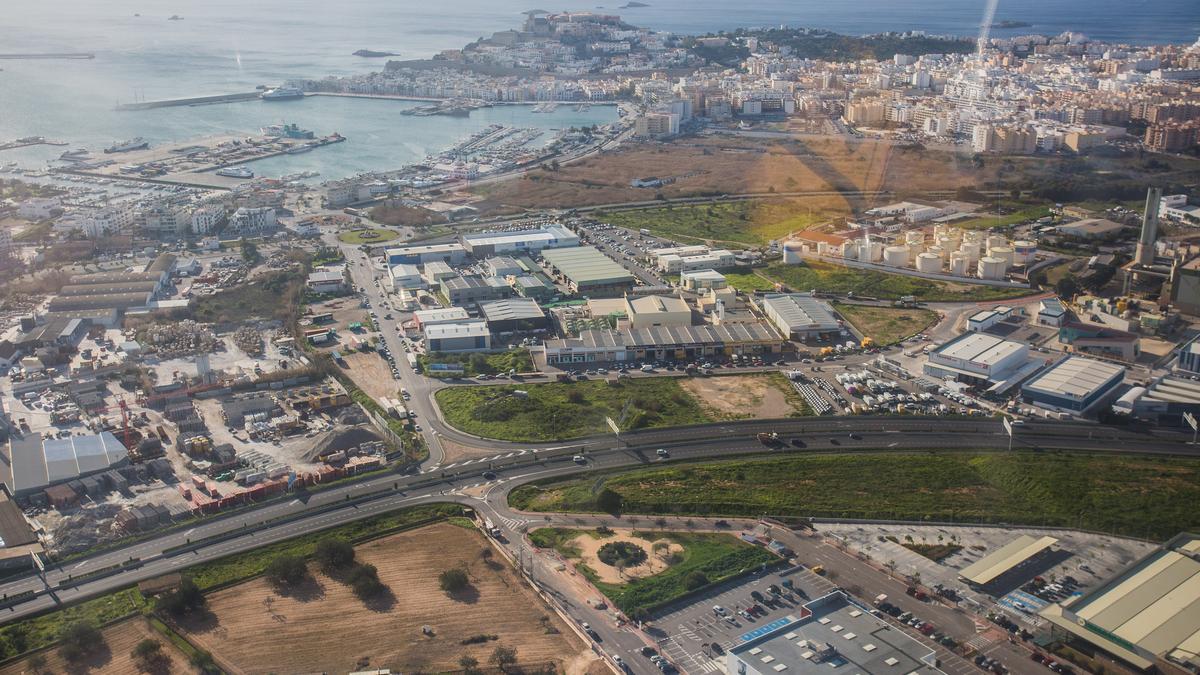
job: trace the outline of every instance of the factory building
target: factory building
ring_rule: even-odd
[[[502,333],[536,331],[546,329],[548,325],[548,320],[545,313],[535,300],[528,298],[511,298],[495,301],[480,303],[479,309],[489,328],[494,333]]]
[[[806,340],[836,337],[842,331],[842,325],[834,316],[829,305],[814,298],[807,294],[768,294],[759,299],[762,315],[788,339]]]
[[[334,269],[316,269],[307,276],[307,288],[314,293],[335,293],[345,291],[348,285],[346,279],[344,266]]]
[[[988,310],[981,310],[972,315],[968,319],[968,330],[975,332],[985,331],[1001,321],[1005,318],[998,310]]]
[[[553,285],[548,283],[538,276],[530,275],[521,275],[512,279],[511,286],[518,296],[531,298],[542,302],[551,300],[559,293]]]
[[[1051,604],[1038,614],[1050,623],[1052,636],[1084,642],[1139,670],[1161,672],[1200,672],[1200,614],[1195,609],[1200,606],[1200,538],[1193,534],[1181,534],[1119,573],[1116,577],[1063,604]]]
[[[416,245],[386,249],[386,259],[389,266],[400,264],[423,264],[437,261],[441,261],[452,265],[464,262],[468,256],[463,245],[458,243]]]
[[[1182,417],[1185,412],[1200,416],[1200,383],[1184,377],[1165,375],[1155,381],[1148,387],[1138,386],[1132,388],[1113,403],[1113,411],[1164,426],[1180,426],[1184,424]]]
[[[514,258],[507,256],[495,256],[487,259],[483,263],[483,270],[486,275],[498,278],[504,278],[508,276],[515,276],[527,273],[527,271],[521,263]]]
[[[391,283],[392,289],[397,291],[408,288],[424,288],[426,285],[426,281],[417,265],[405,263],[390,265],[388,269],[388,276]]]
[[[1039,310],[1035,321],[1040,325],[1059,327],[1069,318],[1069,314],[1059,298],[1055,297],[1042,300],[1039,304]]]
[[[682,254],[670,253],[656,255],[657,266],[659,270],[669,274],[708,269],[718,270],[731,268],[737,265],[737,258],[732,252],[722,249],[711,250],[701,247],[704,251],[693,254]]]
[[[5,462],[0,463],[0,479],[14,496],[21,496],[127,464],[129,460],[127,448],[111,433],[106,431],[96,435],[72,436],[60,439],[44,439],[41,433],[33,433],[23,437],[11,437]]]
[[[413,312],[413,319],[418,329],[423,330],[427,326],[445,323],[461,322],[469,319],[469,315],[466,309],[459,307],[449,307],[445,308],[421,310]]]
[[[1096,323],[1067,320],[1059,328],[1058,339],[1073,352],[1091,354],[1131,362],[1135,360],[1140,353],[1140,337],[1135,333],[1120,330]]]
[[[1025,374],[1031,366],[1027,345],[979,332],[968,332],[945,343],[930,353],[924,368],[926,374],[939,379],[950,379],[979,386],[1001,384]]]
[[[457,274],[445,261],[438,260],[424,264],[424,268],[422,276],[426,283],[430,286],[439,286],[442,279],[454,276]]]
[[[733,355],[775,354],[781,352],[785,343],[766,325],[759,323],[739,323],[714,326],[660,327],[640,329],[608,330],[582,330],[578,338],[548,339],[542,347],[533,349],[541,352],[547,364],[554,365],[581,363],[614,363],[648,360],[690,360],[709,357],[723,358]]]
[[[1024,401],[1048,408],[1065,410],[1077,413],[1086,413],[1115,394],[1117,388],[1124,380],[1125,368],[1120,365],[1076,356],[1068,356],[1022,385],[1021,392]]]
[[[637,329],[665,326],[690,326],[692,322],[692,311],[685,301],[676,296],[656,295],[649,295],[632,297],[627,295],[625,299],[625,311],[631,327]]]
[[[685,272],[681,273],[681,285],[684,289],[695,292],[711,289],[712,290],[720,290],[728,287],[728,282],[725,276],[716,270],[708,269]]]
[[[512,252],[526,253],[558,248],[566,248],[579,246],[580,240],[576,234],[562,225],[551,225],[543,228],[506,232],[466,234],[460,236],[460,240],[467,253],[478,260],[501,253]]]
[[[588,246],[581,247],[545,250],[542,255],[554,274],[563,279],[572,293],[594,297],[617,297],[634,287],[635,278],[630,272],[596,248]]]
[[[425,332],[425,344],[427,352],[470,352],[487,351],[491,349],[491,333],[485,320],[468,320],[459,322],[434,324],[426,327]]]
[[[451,305],[464,305],[492,300],[500,299],[511,295],[511,288],[504,282],[493,278],[470,275],[443,278],[440,282],[440,289]]]

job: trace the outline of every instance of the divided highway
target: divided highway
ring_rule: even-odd
[[[673,461],[728,457],[753,453],[854,452],[923,449],[948,451],[1007,447],[1008,439],[999,423],[992,420],[854,417],[753,421],[649,431],[624,434],[618,443],[611,435],[550,447],[505,448],[496,456],[425,470],[423,474],[383,476],[273,503],[247,512],[214,517],[189,529],[173,532],[45,570],[44,577],[30,575],[0,583],[0,590],[9,605],[0,600],[0,617],[7,621],[94,596],[188,566],[400,508],[434,502],[455,502],[478,506],[478,499],[457,494],[457,490],[484,482],[481,473],[491,470],[506,488],[539,479],[658,462],[656,448],[668,448]],[[1014,448],[1184,455],[1200,455],[1197,447],[1181,442],[1178,434],[1148,434],[1092,424],[1030,423],[1018,428]],[[784,446],[769,452],[755,438],[759,432],[778,432]],[[128,568],[75,582],[74,577],[123,564]],[[582,465],[574,456],[583,455]]]

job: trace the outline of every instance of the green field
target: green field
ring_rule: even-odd
[[[658,574],[617,584],[600,581],[589,567],[581,562],[575,565],[579,572],[585,576],[618,608],[631,618],[637,618],[687,595],[720,583],[724,580],[779,559],[764,549],[746,543],[729,534],[665,532],[635,533],[635,536],[646,539],[646,550],[652,541],[665,538],[683,547],[679,561]],[[569,558],[578,557],[578,551],[572,551],[570,540],[583,532],[567,529],[547,528],[532,531],[530,535],[531,542],[540,547],[553,547],[561,554]],[[697,580],[696,573],[703,575],[703,580]]]
[[[880,346],[893,344],[924,330],[935,323],[938,318],[937,313],[927,309],[880,307],[865,305],[858,305],[834,302],[832,306],[864,336],[870,336]]]
[[[655,235],[691,243],[710,241],[729,246],[753,247],[764,245],[793,231],[805,229],[825,219],[826,214],[787,201],[737,201],[694,205],[668,206],[617,212],[598,212],[593,215],[599,220],[633,230],[646,229]]]
[[[420,361],[423,371],[426,375],[437,377],[437,373],[429,371],[429,364],[457,364],[463,367],[465,376],[469,377],[484,374],[493,374],[515,370],[519,373],[526,373],[533,370],[533,363],[528,349],[517,349],[504,352],[484,354],[448,353],[437,352],[421,355]]]
[[[399,238],[400,234],[392,230],[380,228],[358,228],[352,230],[344,231],[338,234],[338,238],[341,242],[355,245],[368,244],[372,245],[391,241]]]
[[[770,281],[754,273],[723,273],[730,286],[745,293],[751,293],[755,291],[768,291],[773,290],[774,284]]]
[[[1200,524],[1200,459],[1022,452],[1018,453],[871,454],[864,453],[686,464],[612,474],[598,481],[596,477],[520,487],[510,494],[510,503],[517,508],[536,511],[596,511],[594,496],[602,487],[618,492],[623,498],[622,510],[629,513],[743,516],[774,515],[1006,523],[1078,527],[1140,537],[1163,538]]]
[[[820,261],[808,261],[797,265],[773,264],[761,271],[764,276],[780,282],[798,292],[813,290],[838,294],[853,293],[857,295],[887,299],[896,299],[908,295],[927,301],[976,301],[1006,299],[1030,294],[1035,291],[1027,289],[1010,289],[968,284],[954,284],[911,276],[841,266]]]
[[[436,399],[446,421],[459,430],[482,437],[503,440],[535,442],[569,439],[610,432],[604,418],[619,419],[627,402],[631,402],[628,415],[622,425],[623,430],[705,423],[715,421],[705,414],[696,399],[682,389],[675,378],[646,378],[613,382],[597,380],[567,383],[451,387],[437,391]],[[526,392],[524,396],[512,393],[519,390]]]
[[[79,621],[85,621],[93,625],[98,625],[140,612],[145,605],[145,601],[136,588],[128,588],[29,619],[8,624],[0,628],[0,661],[51,645],[57,641],[65,628]]]
[[[994,227],[1005,227],[1020,223],[1033,221],[1051,214],[1049,206],[1032,206],[1019,204],[1012,207],[1009,212],[1001,215],[992,214],[970,219],[953,222],[954,226],[965,229],[988,229]]]

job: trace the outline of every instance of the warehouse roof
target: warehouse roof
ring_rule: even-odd
[[[430,325],[440,323],[460,321],[470,317],[466,309],[461,307],[448,307],[446,308],[419,310],[414,312],[413,317],[421,325]]]
[[[1031,391],[1042,392],[1053,395],[1081,399],[1085,398],[1116,377],[1123,376],[1126,368],[1116,364],[1075,356],[1071,356],[1064,359],[1024,385],[1023,389]]]
[[[545,318],[545,313],[533,298],[511,298],[502,300],[480,303],[479,308],[487,321],[492,322],[539,319]]]
[[[577,286],[621,283],[634,281],[634,275],[593,246],[545,250],[542,254],[544,258]]]
[[[630,315],[641,314],[679,313],[690,312],[690,308],[685,301],[678,297],[666,295],[648,295],[639,297],[626,297],[627,305]]]
[[[1023,344],[1006,340],[984,333],[971,332],[963,335],[942,345],[934,353],[947,358],[959,359],[982,365],[989,366],[1001,362],[1013,354],[1027,348]]]
[[[1075,236],[1092,237],[1101,237],[1121,231],[1127,226],[1117,222],[1105,219],[1092,218],[1056,226],[1056,230],[1062,233]]]
[[[160,284],[165,277],[165,273],[148,271],[144,272],[123,272],[105,272],[71,276],[69,280],[69,285],[114,284],[127,283],[139,281],[153,281]]]
[[[154,292],[159,286],[157,281],[131,281],[102,284],[72,284],[61,287],[58,296],[79,296],[147,292]]]
[[[1047,536],[1035,537],[1028,535],[1021,535],[1014,540],[989,554],[972,564],[960,570],[959,575],[962,579],[977,585],[985,585],[990,583],[1022,563],[1058,542],[1056,538]]]
[[[807,294],[770,294],[763,297],[763,306],[773,311],[787,327],[789,331],[804,330],[838,330],[840,325],[827,305]]]
[[[152,294],[148,292],[138,292],[136,293],[121,293],[75,296],[58,296],[51,300],[48,310],[52,312],[65,311],[104,309],[122,309],[142,307],[147,307]]]
[[[488,335],[490,331],[485,320],[471,320],[458,322],[434,324],[425,329],[426,340],[478,337]]]
[[[385,249],[387,257],[409,255],[418,255],[430,253],[447,253],[459,251],[465,252],[464,247],[458,243],[444,243],[440,244],[415,245]]]
[[[1148,390],[1143,388],[1146,399],[1175,403],[1200,404],[1200,383],[1184,378],[1167,375],[1151,385]]]
[[[1099,645],[1136,666],[1146,668],[1153,664],[1152,656],[1200,667],[1200,537],[1184,533],[1128,568],[1118,576],[1065,607],[1053,604],[1042,611],[1041,616],[1087,641]]]
[[[460,236],[463,243],[468,246],[509,245],[521,248],[536,248],[547,245],[556,245],[573,246],[578,244],[578,236],[566,228],[560,225],[552,225],[542,228],[504,232],[465,234]]]
[[[660,326],[637,329],[611,330],[583,330],[578,338],[548,340],[544,343],[548,349],[589,348],[632,348],[652,346],[693,345],[781,342],[780,338],[763,323],[737,323],[718,326],[705,325],[699,326]]]
[[[84,474],[106,469],[128,457],[127,450],[110,431],[102,434],[43,440],[41,433],[34,433],[22,438],[13,437],[10,443],[8,472],[2,478],[14,494],[43,488],[51,484],[70,480]]]

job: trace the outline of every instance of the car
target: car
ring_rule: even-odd
[[[584,456],[580,455],[573,455],[573,461],[578,464],[585,464],[587,460]]]
[[[655,658],[659,659],[663,659],[659,654],[658,656],[656,649],[652,647],[647,645],[648,646],[643,646],[640,650],[641,655],[648,657],[653,662]]]
[[[718,616],[727,616],[727,610],[720,605],[714,605],[712,608],[713,613]]]
[[[1045,663],[1045,657],[1041,654],[1037,652],[1033,652],[1030,656],[1030,659],[1038,663]]]
[[[741,610],[737,613],[744,618],[749,621],[754,619],[751,614],[745,610]]]
[[[486,480],[493,480],[497,478],[497,474],[495,472],[488,470],[490,471],[485,471],[480,475]]]
[[[753,590],[750,595],[755,600],[762,603],[765,599],[764,595],[758,590]]]
[[[664,457],[665,458],[670,456],[667,450],[663,448],[656,449],[656,455],[660,457]]]

